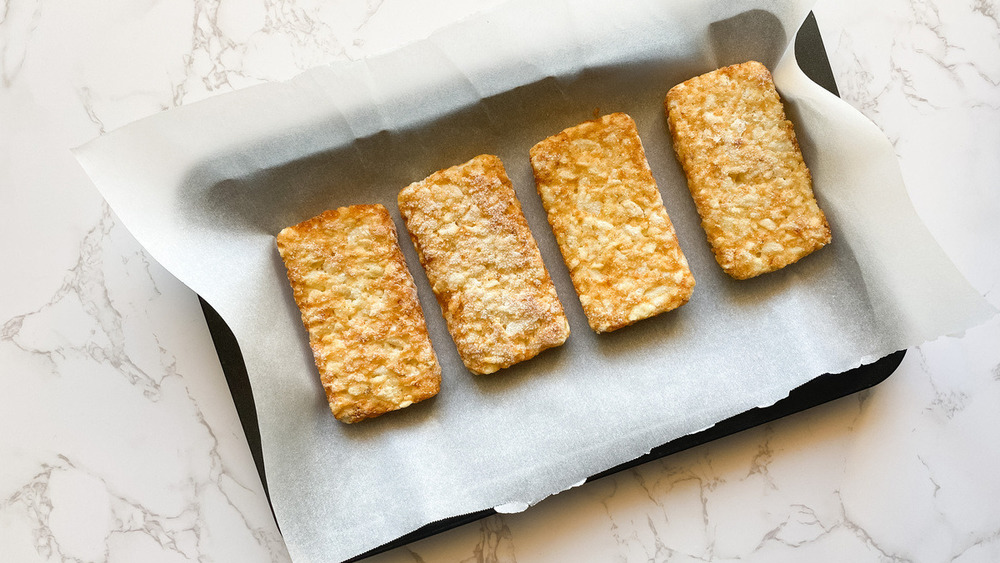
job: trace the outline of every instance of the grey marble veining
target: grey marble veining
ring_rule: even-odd
[[[195,297],[148,257],[112,215],[74,163],[67,148],[147,114],[264,81],[285,79],[315,65],[390,49],[496,2],[429,1],[417,14],[402,0],[313,3],[303,1],[77,2],[9,0],[0,7],[0,207],[4,270],[0,317],[0,561],[285,561],[288,557],[273,522]],[[1000,514],[991,499],[1000,498],[1000,413],[1000,320],[982,326],[914,348],[893,377],[869,391],[564,492],[518,514],[497,515],[372,558],[379,562],[492,561],[1000,561]],[[961,271],[992,304],[1000,305],[996,178],[1000,177],[1000,24],[997,1],[892,0],[876,3],[819,1],[816,11],[842,96],[882,128],[894,143],[915,208]]]
[[[77,263],[67,271],[61,287],[39,308],[5,320],[0,335],[7,367],[22,366],[5,374],[5,446],[12,446],[4,463],[27,472],[20,483],[7,484],[0,499],[0,512],[27,519],[39,556],[97,561],[107,557],[116,546],[152,541],[167,550],[195,559],[219,540],[211,533],[221,517],[245,528],[246,541],[278,560],[285,551],[268,511],[261,509],[261,488],[244,444],[237,425],[217,423],[218,413],[205,413],[206,406],[232,417],[232,407],[225,403],[226,386],[206,390],[179,360],[169,349],[183,345],[183,338],[159,327],[153,318],[186,299],[188,312],[198,311],[181,287],[163,288],[156,278],[167,274],[150,270],[155,267],[106,210],[81,241]],[[199,336],[208,336],[200,325]]]

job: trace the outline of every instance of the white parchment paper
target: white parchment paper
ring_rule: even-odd
[[[501,505],[530,504],[667,442],[754,407],[769,405],[821,373],[839,373],[889,353],[979,324],[995,312],[965,282],[916,218],[905,192],[890,144],[871,122],[803,76],[787,48],[811,4],[807,1],[654,1],[602,2],[516,1],[384,57],[316,69],[287,82],[256,87],[156,115],[94,140],[76,151],[79,160],[124,224],[158,261],[213,305],[233,329],[244,354],[257,406],[269,487],[276,515],[292,556],[301,561],[342,559],[361,553],[435,520]],[[412,247],[403,235],[403,250],[416,282],[444,379],[440,396],[401,411],[348,427],[331,416],[274,242],[277,231],[333,207],[358,203],[383,203],[405,233],[394,199],[402,186],[482,153],[498,154],[504,161],[570,320],[572,334],[565,345],[491,376],[474,376],[463,368]],[[661,103],[670,86],[708,70],[753,58],[772,67],[833,231],[833,244],[781,271],[743,282],[731,280],[714,263],[669,140]],[[626,111],[636,120],[656,179],[698,283],[692,300],[681,309],[602,336],[590,331],[534,189],[527,151],[537,141],[576,123],[611,111]]]

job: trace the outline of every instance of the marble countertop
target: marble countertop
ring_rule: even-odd
[[[431,0],[416,11],[404,0],[354,0],[332,3],[260,0],[163,2],[6,0],[0,13],[0,264],[5,264],[0,308],[0,561],[285,561],[288,557],[266,501],[197,298],[148,256],[116,219],[67,149],[151,113],[265,81],[285,79],[318,64],[379,53],[402,45],[500,1]],[[985,561],[1000,561],[1000,408],[1000,318],[910,350],[894,375],[867,391],[558,494],[519,514],[496,515],[371,558],[380,563],[411,561]],[[842,97],[881,127],[895,147],[908,189],[920,217],[973,287],[999,308],[1000,189],[1000,2],[819,0],[815,11]]]

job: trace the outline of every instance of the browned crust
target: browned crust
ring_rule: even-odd
[[[695,283],[649,167],[634,121],[627,114],[615,113],[567,129],[536,144],[530,151],[537,189],[589,323],[596,332],[611,331],[681,306],[690,299]]]
[[[431,345],[413,282],[398,244],[396,231],[388,212],[382,205],[356,205],[332,210],[282,231],[277,237],[278,249],[285,263],[290,284],[308,334],[319,374],[334,416],[340,421],[351,423],[399,409],[433,396],[439,391],[441,370]]]
[[[691,79],[672,88],[666,97],[665,108],[676,153],[687,177],[689,188],[702,219],[702,225],[717,261],[726,273],[737,279],[745,279],[776,270],[794,262],[831,242],[831,235],[827,221],[814,196],[810,173],[803,160],[792,125],[787,119],[770,73],[761,63],[752,61],[720,69]]]
[[[569,334],[568,322],[509,179],[499,158],[491,155],[481,155],[461,165],[442,170],[403,189],[398,196],[399,207],[463,362],[474,373],[490,373],[535,356],[541,351],[564,343]]]

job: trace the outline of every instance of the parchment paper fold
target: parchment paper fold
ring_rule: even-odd
[[[315,69],[287,82],[259,86],[148,117],[76,149],[77,157],[123,223],[160,263],[214,306],[238,338],[253,383],[272,504],[292,556],[303,561],[348,558],[435,520],[499,505],[530,504],[671,440],[757,406],[770,405],[819,374],[841,372],[873,359],[979,323],[995,313],[958,273],[917,218],[908,200],[890,143],[872,123],[801,74],[788,46],[811,5],[806,1],[685,1],[571,2],[533,0],[512,2],[389,55]],[[474,376],[463,369],[412,247],[403,235],[403,246],[444,372],[440,396],[399,412],[351,426],[336,422],[329,412],[274,241],[277,231],[327,209],[355,203],[383,203],[405,233],[394,199],[404,185],[482,153],[499,154],[508,170],[570,320],[572,334],[566,345],[491,376]],[[715,67],[753,58],[771,66],[833,230],[833,244],[785,270],[740,283],[725,277],[712,258],[669,140],[661,103],[670,86]],[[576,123],[612,111],[626,111],[636,120],[655,176],[698,284],[692,301],[678,310],[601,337],[590,332],[534,190],[527,150],[537,141]]]

